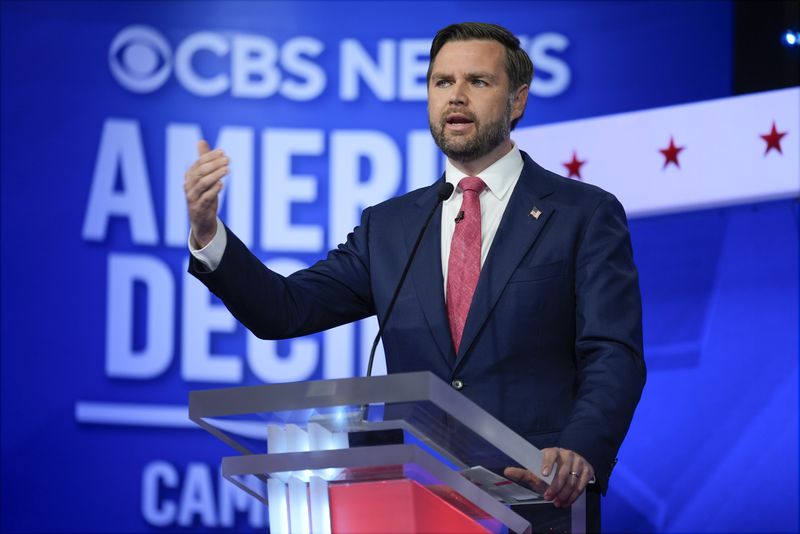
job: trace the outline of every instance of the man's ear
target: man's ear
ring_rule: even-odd
[[[515,120],[521,117],[525,110],[527,103],[529,85],[523,85],[515,90],[513,99],[511,119]]]

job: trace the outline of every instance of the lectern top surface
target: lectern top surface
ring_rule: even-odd
[[[275,437],[269,440],[270,428],[289,428],[288,436],[293,436],[291,429],[296,428],[310,436],[308,445],[303,445],[304,437],[297,438],[307,450],[330,448],[323,445],[338,435],[346,435],[349,447],[414,442],[433,451],[454,467],[461,469],[478,465],[491,469],[500,469],[511,465],[534,469],[541,464],[541,452],[488,413],[431,373],[421,372],[365,378],[351,378],[196,391],[190,394],[190,418],[223,441],[244,454],[280,452],[282,446]]]

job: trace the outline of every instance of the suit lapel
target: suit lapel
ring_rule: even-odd
[[[441,203],[424,235],[410,271],[411,277],[426,320],[441,354],[448,366],[452,366],[455,357],[445,305],[444,294],[444,283],[441,265]],[[405,212],[404,223],[405,239],[409,253],[413,247],[424,221],[437,199],[437,182],[419,198],[412,209]]]
[[[509,279],[542,231],[554,210],[543,198],[550,194],[550,190],[544,187],[544,181],[535,175],[544,171],[524,154],[525,166],[509,201],[482,269],[479,280],[466,321],[456,365],[461,364],[491,313]],[[533,216],[538,211],[538,217]]]

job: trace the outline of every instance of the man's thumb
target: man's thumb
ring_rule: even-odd
[[[204,140],[200,140],[197,145],[198,155],[199,156],[201,156],[207,153],[211,150],[209,144]]]
[[[557,457],[557,448],[547,448],[542,450],[542,463],[541,472],[543,476],[548,476],[552,470],[552,466],[555,461]]]

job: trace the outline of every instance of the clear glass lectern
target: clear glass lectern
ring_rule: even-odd
[[[348,378],[190,392],[190,419],[242,454],[222,459],[222,476],[268,506],[271,533],[337,533],[458,532],[530,532],[531,524],[510,509],[509,504],[544,502],[539,494],[500,478],[505,467],[518,466],[537,472],[542,460],[540,451],[442,380],[427,371],[366,378]]]

